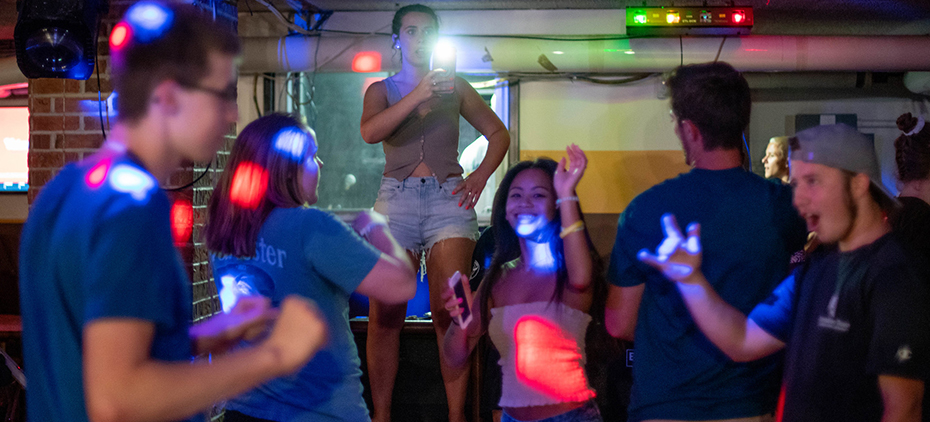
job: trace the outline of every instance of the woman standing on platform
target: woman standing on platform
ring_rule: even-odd
[[[438,295],[442,285],[454,272],[469,274],[471,256],[478,230],[476,213],[473,208],[486,184],[508,150],[510,139],[505,126],[468,82],[457,76],[451,82],[429,68],[432,51],[437,40],[438,19],[433,9],[420,5],[410,5],[399,9],[394,16],[392,27],[393,48],[401,53],[402,65],[398,73],[370,86],[365,95],[361,126],[362,138],[369,144],[382,143],[387,161],[374,210],[388,216],[390,230],[416,263],[425,256],[425,265],[430,287],[430,307],[438,341],[441,342],[450,321]],[[373,299],[371,303],[367,349],[369,376],[374,407],[373,420],[390,421],[392,392],[398,365],[400,331],[405,317],[405,305],[390,305]],[[489,141],[487,154],[478,168],[466,178],[462,178],[463,168],[457,163],[460,114]],[[441,351],[440,364],[448,402],[450,422],[464,422],[464,407],[468,369],[450,367]]]
[[[205,237],[223,309],[230,309],[241,295],[263,295],[276,304],[289,294],[298,294],[316,302],[329,328],[329,342],[295,375],[275,379],[228,402],[225,421],[332,421],[357,422],[369,420],[368,409],[362,397],[360,361],[347,317],[349,296],[353,291],[389,303],[404,303],[416,294],[415,270],[403,248],[393,239],[382,216],[372,212],[362,212],[350,227],[329,213],[305,206],[316,203],[321,160],[317,156],[318,147],[312,131],[294,117],[279,114],[263,116],[246,126],[235,142],[227,164],[209,201]]]
[[[527,421],[598,422],[602,419],[585,372],[585,337],[592,313],[602,313],[606,287],[600,268],[600,263],[583,222],[575,189],[585,170],[587,159],[579,147],[573,145],[567,149],[570,164],[544,159],[521,162],[509,170],[498,189],[493,205],[492,220],[496,246],[492,261],[472,301],[454,297],[452,289],[447,286],[441,295],[454,318],[463,312],[458,304],[465,300],[475,305],[471,322],[462,328],[456,321],[446,334],[444,348],[447,358],[457,364],[465,364],[481,336],[486,332],[501,354],[502,390],[500,405],[504,410],[502,421]]]

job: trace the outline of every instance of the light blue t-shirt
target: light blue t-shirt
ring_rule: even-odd
[[[329,327],[329,342],[306,366],[293,375],[275,379],[229,402],[227,408],[255,417],[277,421],[336,421],[357,422],[370,420],[362,394],[360,362],[348,319],[348,301],[350,295],[372,269],[382,254],[357,235],[352,229],[332,215],[314,208],[278,208],[270,213],[259,233],[256,245],[256,256],[251,259],[212,256],[214,276],[221,299],[231,297],[222,290],[231,285],[256,292],[270,298],[275,306],[290,294],[298,294],[314,301],[325,316]]]
[[[633,385],[629,410],[630,421],[651,419],[705,420],[751,417],[773,412],[777,396],[779,380],[777,371],[780,355],[745,363],[735,363],[721,352],[702,334],[689,313],[676,286],[651,267],[638,260],[637,254],[643,247],[653,251],[664,239],[660,220],[663,213],[674,213],[682,229],[692,222],[700,222],[703,251],[702,270],[709,282],[725,301],[745,313],[764,300],[787,274],[790,255],[801,248],[805,239],[805,226],[792,205],[790,189],[738,168],[716,171],[696,169],[664,182],[636,197],[621,215],[608,273],[608,280],[616,286],[627,287],[645,284],[635,332],[635,360],[633,366]]]
[[[161,361],[183,361],[191,359],[191,343],[188,334],[192,312],[190,283],[174,245],[170,224],[170,202],[151,175],[128,155],[113,154],[65,166],[53,181],[44,187],[33,206],[23,231],[20,255],[20,287],[25,365],[29,383],[27,391],[27,412],[29,421],[88,421],[83,385],[82,334],[86,324],[101,318],[129,318],[152,322],[156,326],[150,356]]]

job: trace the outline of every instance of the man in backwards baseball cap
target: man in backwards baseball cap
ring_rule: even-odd
[[[881,181],[881,175],[872,140],[849,126],[842,124],[818,126],[799,132],[793,137],[789,139],[790,149],[789,159],[792,163],[800,161],[807,163],[818,164],[840,170],[850,177],[858,173],[866,176],[870,179],[869,191],[876,203],[887,213],[893,212],[899,205],[898,201],[886,190]]]
[[[787,348],[783,384],[784,400],[779,421],[840,421],[921,420],[921,403],[925,380],[930,373],[930,311],[926,308],[930,295],[892,234],[886,216],[897,204],[882,186],[872,141],[846,125],[825,125],[801,131],[789,140],[791,184],[794,188],[794,204],[812,232],[816,231],[822,244],[803,265],[781,283],[767,300],[755,307],[748,317],[723,301],[709,285],[700,270],[702,255],[699,240],[700,225],[690,224],[687,234],[682,234],[673,218],[663,219],[668,235],[665,243],[678,242],[677,250],[657,256],[644,251],[640,258],[658,269],[676,284],[688,308],[703,333],[732,360],[751,361]]]

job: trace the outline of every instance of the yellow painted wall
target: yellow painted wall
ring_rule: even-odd
[[[543,156],[558,160],[565,155],[565,146],[575,143],[585,150],[589,161],[588,169],[577,190],[585,213],[619,214],[634,197],[656,184],[688,170],[668,112],[668,100],[659,98],[661,83],[658,76],[627,85],[598,85],[585,82],[555,81],[522,83],[520,89],[520,159],[530,159]]]
[[[632,199],[655,184],[689,170],[681,151],[589,151],[586,153],[589,162],[587,170],[577,189],[582,208],[586,214],[591,213],[616,214],[622,212]],[[565,150],[521,150],[521,160],[528,160],[540,157],[548,157],[557,161],[566,155]]]
[[[567,144],[576,143],[587,151],[677,151],[681,149],[680,142],[675,135],[669,112],[668,100],[659,98],[662,87],[659,77],[653,77],[627,85],[600,85],[587,82],[553,81],[520,83],[520,111],[519,120],[521,150],[563,150]]]

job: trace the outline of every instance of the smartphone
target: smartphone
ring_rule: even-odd
[[[438,73],[435,77],[436,84],[440,89],[439,93],[447,95],[453,93],[454,89],[454,81],[456,73],[456,49],[451,45],[439,43],[434,48],[430,60],[430,70],[442,69],[444,71]]]
[[[457,323],[462,329],[466,328],[472,319],[472,316],[465,291],[465,286],[459,271],[456,271],[454,275],[449,280],[449,286],[453,289],[454,297],[463,299],[459,306],[462,312],[459,316],[455,317]]]

